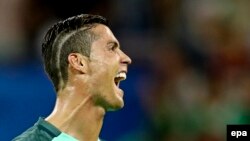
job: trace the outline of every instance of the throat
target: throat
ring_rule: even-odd
[[[57,102],[57,105],[55,109],[59,109],[53,112],[46,120],[55,126],[60,130],[63,132],[72,136],[79,140],[83,140],[96,141],[98,138],[103,124],[103,120],[105,115],[105,111],[104,108],[97,106],[93,105],[89,100],[84,100],[77,104],[69,104],[71,103],[66,104],[63,102]]]
[[[72,117],[75,117],[71,119],[67,126],[66,131],[67,132],[70,134],[74,135],[77,139],[82,140],[97,141],[98,138],[103,124],[103,121],[105,113],[104,110],[99,107],[93,107],[92,109],[84,111],[77,111],[79,112],[79,116],[78,114]]]

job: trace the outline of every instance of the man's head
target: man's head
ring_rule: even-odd
[[[69,75],[76,76],[80,76],[81,84],[76,84],[84,89],[82,91],[90,93],[96,101],[96,104],[104,105],[106,109],[115,109],[123,107],[123,101],[122,97],[123,93],[121,89],[117,86],[119,82],[126,77],[127,65],[131,63],[130,58],[120,50],[120,46],[119,43],[111,31],[108,27],[107,20],[100,16],[83,14],[81,15],[75,16],[59,22],[50,28],[45,37],[45,40],[42,46],[42,55],[44,60],[45,68],[54,85],[55,89],[57,92],[64,89],[68,83]]]
[[[67,57],[70,53],[74,52],[76,53],[80,53],[88,57],[89,57],[90,53],[90,47],[92,43],[95,39],[97,35],[89,30],[97,24],[101,24],[108,25],[107,20],[101,16],[93,15],[82,14],[74,17],[69,18],[63,21],[60,21],[50,28],[47,33],[44,39],[42,46],[42,54],[46,71],[51,79],[54,85],[56,91],[65,86],[67,80],[68,74],[67,70],[68,64]]]

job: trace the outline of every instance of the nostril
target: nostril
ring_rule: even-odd
[[[128,64],[128,65],[132,63],[132,60],[127,56],[122,62],[122,63],[127,64]]]
[[[120,49],[121,55],[120,53],[121,61],[122,63],[127,64],[128,64],[128,65],[132,63],[132,61],[130,57],[121,50]]]

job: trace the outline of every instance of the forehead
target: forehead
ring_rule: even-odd
[[[98,35],[98,38],[104,40],[117,42],[118,43],[117,39],[116,38],[110,29],[110,28],[107,27],[107,26],[100,24],[99,24],[92,29],[92,30],[97,37]]]

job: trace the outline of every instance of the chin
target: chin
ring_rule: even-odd
[[[124,106],[124,101],[123,100],[116,103],[110,104],[109,105],[107,108],[107,111],[116,111],[123,108]]]

